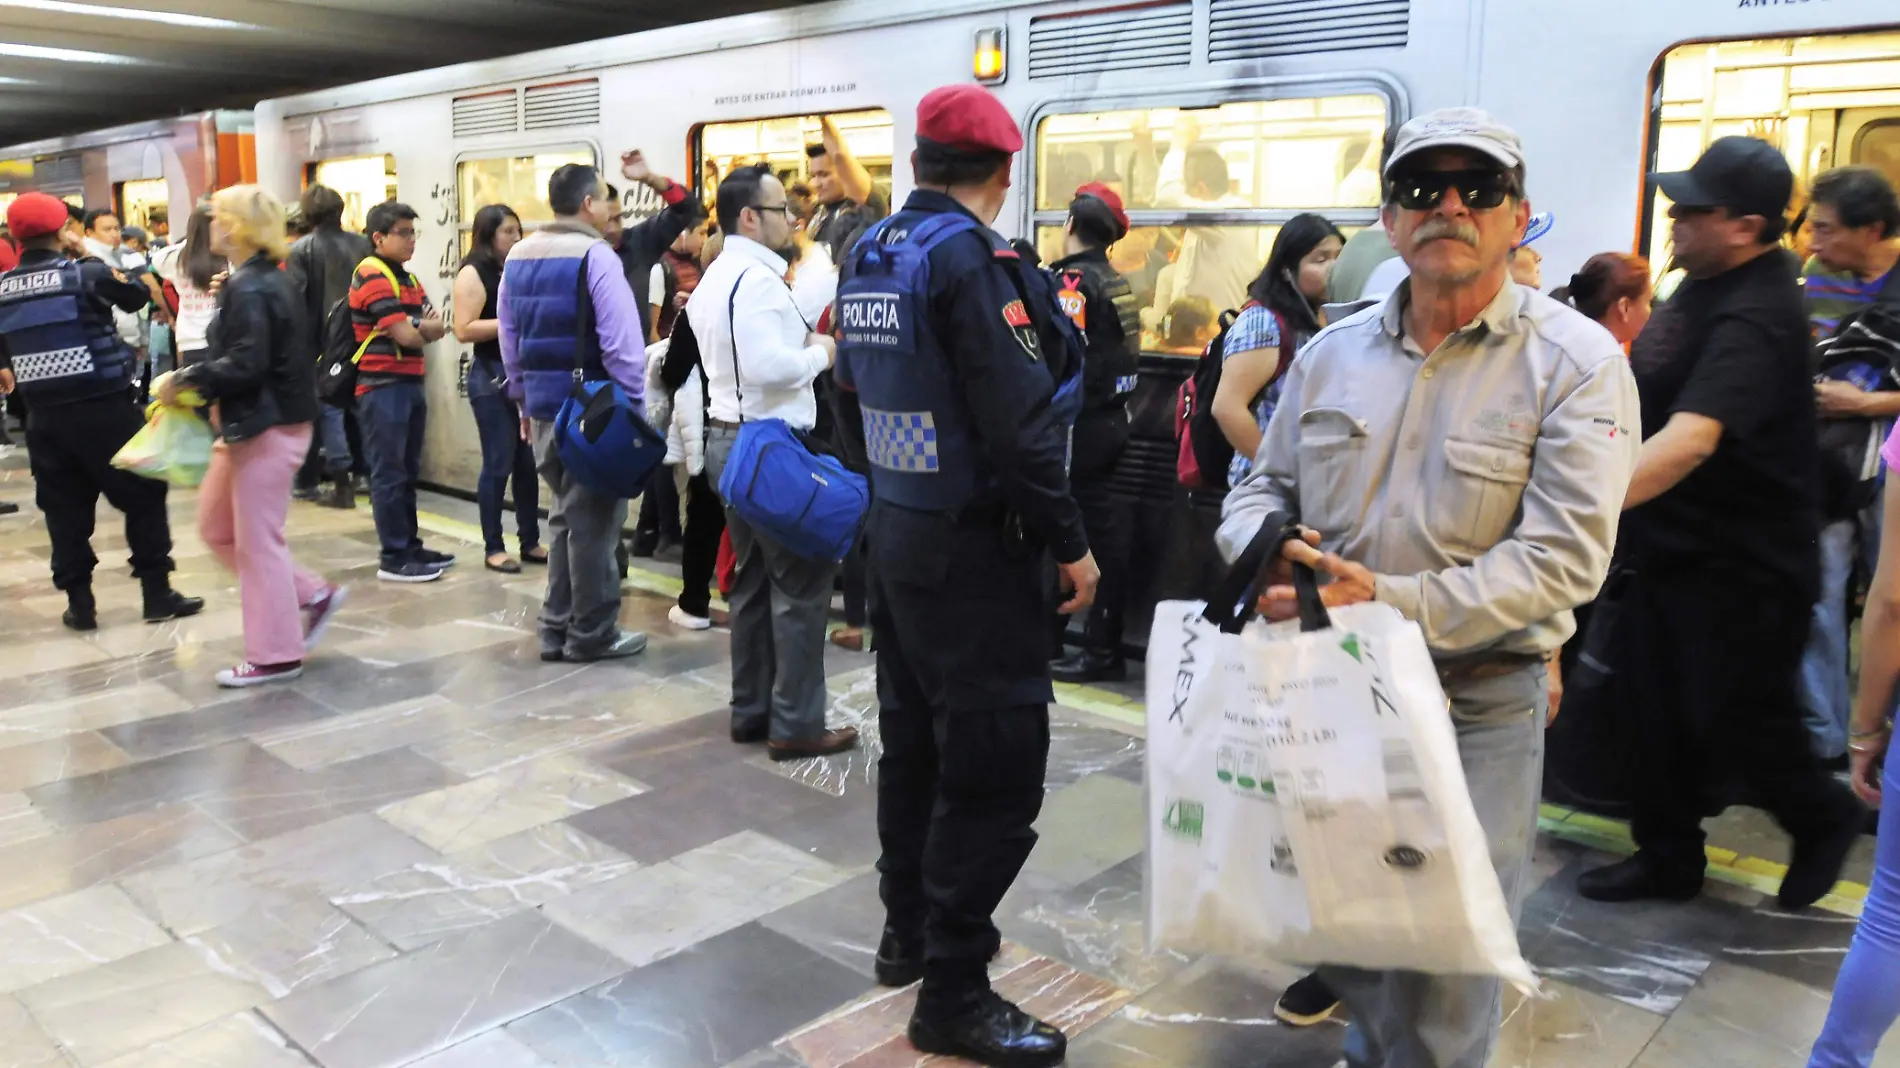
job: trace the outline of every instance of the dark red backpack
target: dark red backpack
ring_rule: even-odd
[[[1208,345],[1191,376],[1182,384],[1177,396],[1176,421],[1177,451],[1177,481],[1188,488],[1225,490],[1234,450],[1213,415],[1212,404],[1219,387],[1229,332],[1241,313],[1260,304],[1250,299],[1238,310],[1225,311],[1220,317],[1221,333]],[[1281,340],[1279,359],[1273,374],[1262,388],[1262,394],[1287,372],[1295,351],[1289,326],[1280,314],[1272,311]],[[1259,403],[1257,396],[1249,406]]]

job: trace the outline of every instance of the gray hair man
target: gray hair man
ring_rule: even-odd
[[[1575,629],[1571,609],[1595,596],[1607,572],[1621,504],[1637,459],[1638,397],[1622,351],[1606,331],[1573,310],[1510,281],[1508,258],[1530,219],[1520,138],[1481,110],[1453,107],[1405,123],[1385,170],[1383,224],[1411,274],[1387,299],[1322,331],[1297,358],[1248,478],[1227,499],[1218,541],[1231,560],[1274,512],[1288,512],[1305,527],[1305,541],[1288,542],[1284,557],[1319,568],[1327,605],[1384,601],[1421,626],[1450,700],[1468,787],[1514,916],[1524,895],[1541,785],[1547,663]],[[1500,980],[1321,967],[1320,974],[1353,1016],[1345,1052],[1352,1068],[1484,1068],[1490,1057],[1500,1022]],[[1272,585],[1261,601],[1268,616],[1288,619],[1295,609],[1290,585]]]

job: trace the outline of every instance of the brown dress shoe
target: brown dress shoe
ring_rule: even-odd
[[[768,751],[772,761],[784,761],[836,754],[855,748],[858,741],[858,732],[855,728],[847,727],[834,730],[828,730],[816,738],[787,742],[774,741],[768,742]]]
[[[844,626],[832,632],[829,640],[834,646],[854,652],[863,652],[865,644],[863,628]]]

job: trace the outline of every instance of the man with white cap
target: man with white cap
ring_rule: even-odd
[[[1633,377],[1615,340],[1584,316],[1510,280],[1507,258],[1531,219],[1519,137],[1481,110],[1453,107],[1414,119],[1402,128],[1385,171],[1383,224],[1411,274],[1384,300],[1327,328],[1294,364],[1249,476],[1227,498],[1218,542],[1230,559],[1278,512],[1302,524],[1306,540],[1288,541],[1284,556],[1322,571],[1327,605],[1383,601],[1420,625],[1450,701],[1468,788],[1513,914],[1524,896],[1537,818],[1546,709],[1545,663],[1575,630],[1570,609],[1594,597],[1607,571],[1621,504],[1636,462],[1639,407]],[[1320,975],[1353,1017],[1344,1052],[1351,1068],[1485,1068],[1500,1026],[1500,980],[1321,966]],[[1293,589],[1272,584],[1260,606],[1273,619],[1294,615]]]

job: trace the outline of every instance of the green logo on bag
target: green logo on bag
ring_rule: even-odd
[[[1361,660],[1361,650],[1358,636],[1354,633],[1348,633],[1340,642],[1341,648],[1357,661]]]
[[[1181,800],[1169,801],[1164,814],[1163,829],[1174,837],[1197,844],[1202,840],[1204,812],[1203,803]]]

